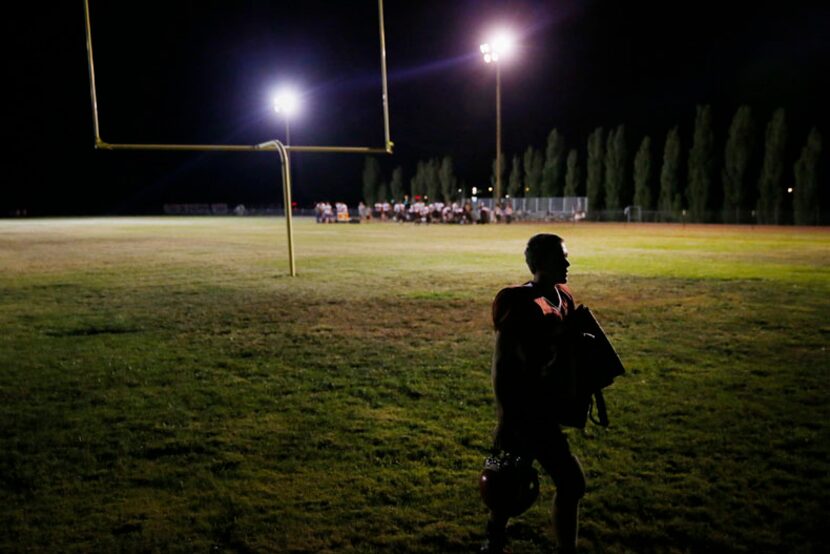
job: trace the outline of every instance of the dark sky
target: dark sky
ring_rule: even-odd
[[[583,158],[586,137],[596,126],[626,125],[629,151],[634,151],[644,135],[652,136],[655,158],[661,154],[666,131],[679,124],[685,151],[689,148],[696,104],[712,104],[719,146],[737,106],[749,104],[761,128],[777,106],[787,108],[792,152],[798,152],[814,124],[830,143],[830,63],[830,9],[819,2],[694,2],[574,1],[387,0],[385,6],[392,134],[396,153],[381,160],[386,175],[402,164],[407,184],[418,159],[452,154],[459,178],[469,186],[486,186],[495,149],[495,76],[477,52],[488,28],[501,21],[519,37],[519,53],[502,68],[504,149],[508,157],[531,144],[541,148],[550,129],[557,127]],[[303,92],[303,112],[292,125],[292,144],[383,145],[376,2],[369,0],[332,1],[222,0],[90,1],[102,139],[112,142],[255,144],[284,135],[283,123],[271,110],[269,96],[279,83],[291,81]],[[8,137],[15,143],[7,160],[0,214],[24,207],[32,214],[156,212],[166,202],[213,202],[271,204],[281,201],[278,161],[275,154],[234,153],[115,152],[94,150],[82,5],[80,1],[28,4],[23,14],[7,19],[7,90]],[[358,201],[364,157],[341,154],[295,154],[295,197],[304,207],[319,199]]]

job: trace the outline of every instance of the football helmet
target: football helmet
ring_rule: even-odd
[[[507,453],[502,453],[486,458],[479,480],[479,489],[484,502],[493,513],[509,517],[515,517],[523,513],[533,505],[539,494],[539,484],[538,473],[532,464],[532,460]]]

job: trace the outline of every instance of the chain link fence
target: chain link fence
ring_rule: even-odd
[[[588,197],[550,197],[526,198],[522,197],[505,199],[502,202],[502,209],[511,206],[513,220],[518,221],[578,221],[588,218]],[[474,211],[480,211],[482,206],[494,213],[494,200],[490,198],[478,198],[472,202]]]

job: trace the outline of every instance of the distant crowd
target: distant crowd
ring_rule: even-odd
[[[422,223],[448,223],[467,224],[510,223],[515,216],[511,204],[497,205],[493,211],[481,202],[476,209],[470,200],[463,203],[455,202],[447,204],[441,202],[429,203],[418,201],[412,203],[406,202],[378,202],[372,206],[359,202],[357,221],[362,223],[373,221],[386,221]],[[344,203],[319,202],[315,206],[316,223],[352,222],[356,221],[350,216],[348,206]]]
[[[333,207],[331,203],[327,202],[318,202],[315,206],[315,215],[317,223],[351,222],[351,218],[349,213],[348,206],[344,203],[336,202]]]

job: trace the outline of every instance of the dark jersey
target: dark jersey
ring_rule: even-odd
[[[493,304],[493,322],[496,333],[496,343],[493,360],[492,375],[499,420],[496,432],[496,447],[507,450],[530,450],[541,441],[561,436],[556,417],[556,407],[552,405],[551,388],[554,384],[552,376],[558,364],[563,363],[567,350],[569,316],[574,312],[574,298],[566,285],[557,285],[546,297],[538,287],[530,283],[520,286],[505,288],[498,293]]]
[[[556,296],[547,299],[538,288],[531,283],[527,283],[523,285],[504,288],[497,294],[492,307],[493,324],[496,331],[515,329],[521,327],[541,327],[553,325],[563,322],[574,309],[574,300],[569,288],[563,284],[556,285],[554,292]]]

